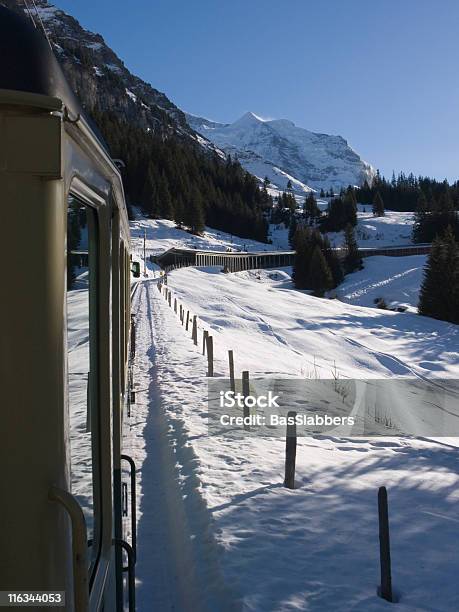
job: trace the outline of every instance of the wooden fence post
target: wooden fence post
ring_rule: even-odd
[[[295,419],[297,413],[293,411],[289,411],[287,416],[286,445],[285,468],[285,472],[284,485],[286,488],[293,489],[295,488],[295,471],[296,459],[297,439],[297,435]],[[292,420],[292,424],[290,424],[290,420]]]
[[[197,316],[195,315],[194,314],[193,318],[192,337],[193,341],[196,346],[198,345],[198,341],[197,322]]]
[[[229,364],[230,385],[231,392],[235,393],[235,388],[234,367],[234,361],[233,350],[228,350]]]
[[[380,597],[390,602],[393,602],[391,570],[390,545],[389,527],[388,512],[388,503],[386,486],[379,487],[378,496],[379,535],[380,549],[380,564],[381,574]]]
[[[174,313],[177,313],[177,300],[178,299],[174,298]]]
[[[171,292],[169,289],[168,297],[168,301],[170,308],[171,306]]]
[[[180,317],[180,321],[183,322],[183,318],[182,315],[183,309],[182,304],[180,304],[179,309]]]
[[[213,377],[214,375],[213,358],[213,338],[211,335],[207,335],[207,349],[208,367],[207,376],[209,377]]]
[[[203,345],[202,354],[205,355],[206,353],[206,344],[208,335],[208,331],[207,330],[203,330]]]
[[[186,327],[185,325],[186,332],[188,332],[189,322],[189,310],[187,310],[186,321]]]
[[[249,371],[242,371],[242,394],[244,399],[250,395],[250,388]],[[250,408],[246,405],[244,400],[243,417],[245,418],[250,416]],[[250,430],[250,426],[248,424],[244,424],[244,430]]]

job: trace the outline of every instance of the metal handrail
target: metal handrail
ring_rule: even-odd
[[[136,563],[137,551],[137,531],[136,508],[136,466],[134,460],[130,456],[125,454],[121,454],[121,459],[127,461],[130,466],[131,497],[131,530],[132,546],[134,557],[134,564]]]
[[[55,501],[61,504],[66,510],[71,519],[72,535],[73,577],[74,603],[75,610],[79,612],[86,612],[89,608],[89,590],[88,573],[87,550],[87,533],[86,524],[82,508],[74,496],[69,492],[54,486],[49,491],[48,497],[51,501]]]
[[[129,601],[129,612],[135,612],[135,568],[134,570],[135,562],[135,557],[134,552],[131,546],[125,541],[121,539],[113,539],[113,543],[118,546],[124,549],[127,555],[128,561],[128,565],[122,569],[128,572],[128,583],[129,591],[128,595]]]

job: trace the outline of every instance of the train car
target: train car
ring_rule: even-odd
[[[1,411],[0,589],[3,603],[29,604],[34,610],[46,609],[53,602],[66,610],[82,611],[134,609],[134,582],[135,542],[124,539],[122,512],[126,513],[126,498],[122,498],[121,467],[130,458],[122,454],[122,426],[129,389],[130,296],[131,288],[129,226],[121,177],[116,166],[72,93],[45,36],[26,19],[0,6],[0,175],[2,282],[0,351]]]

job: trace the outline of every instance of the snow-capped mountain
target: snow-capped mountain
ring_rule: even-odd
[[[129,71],[122,61],[106,43],[101,35],[86,30],[73,17],[45,0],[35,0],[33,6],[20,3],[15,0],[0,0],[2,4],[13,10],[32,16],[38,27],[42,23],[71,87],[77,94],[88,114],[109,112],[133,126],[166,136],[178,136],[205,153],[216,153],[223,158],[222,150],[238,158],[244,169],[263,180],[267,175],[274,187],[285,189],[289,180],[298,194],[313,189],[335,189],[352,184],[359,184],[373,176],[374,170],[356,154],[342,137],[314,133],[298,127],[288,120],[264,120],[249,112],[232,124],[224,124],[186,114],[162,93]]]
[[[374,168],[363,160],[348,144],[343,137],[311,132],[298,126],[286,119],[266,120],[250,112],[248,112],[232,124],[219,123],[187,114],[186,119],[191,127],[229,154],[237,156],[241,163],[248,171],[262,179],[266,176],[278,187],[284,188],[290,178],[296,192],[306,191],[310,188],[327,190],[332,187],[336,190],[349,185],[360,185],[365,179],[371,180],[375,173]]]

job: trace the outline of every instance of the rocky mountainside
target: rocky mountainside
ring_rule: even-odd
[[[112,156],[123,160],[122,177],[128,205],[139,207],[150,217],[171,219],[198,235],[206,225],[244,237],[267,241],[267,224],[264,212],[272,206],[271,197],[260,188],[257,179],[246,172],[237,162],[227,159],[224,153],[190,127],[183,112],[163,94],[129,71],[121,60],[100,35],[85,30],[72,16],[43,0],[28,2],[13,0],[0,0],[0,4],[30,17],[38,29],[44,30],[70,84],[89,116],[93,119],[104,139]]]
[[[237,157],[242,165],[250,172],[262,179],[266,176],[278,187],[284,188],[290,179],[296,192],[304,192],[310,188],[327,190],[332,187],[336,190],[349,185],[361,185],[365,179],[370,182],[375,174],[374,169],[359,156],[342,137],[316,133],[298,127],[292,122],[284,119],[274,120],[264,120],[253,113],[248,112],[232,124],[223,124],[187,114],[186,118],[191,127],[227,153]]]
[[[165,135],[172,134],[192,140],[200,146],[213,150],[213,146],[190,128],[183,112],[172,103],[164,93],[160,92],[138,77],[130,73],[122,61],[106,43],[101,35],[86,30],[72,16],[43,0],[35,0],[35,4],[28,2],[31,17],[38,27],[44,26],[54,51],[60,62],[70,86],[78,95],[83,107],[91,114],[95,108],[99,112],[108,111],[135,126],[146,130]],[[23,12],[28,15],[26,4],[17,0],[0,0],[0,4],[18,12]]]

